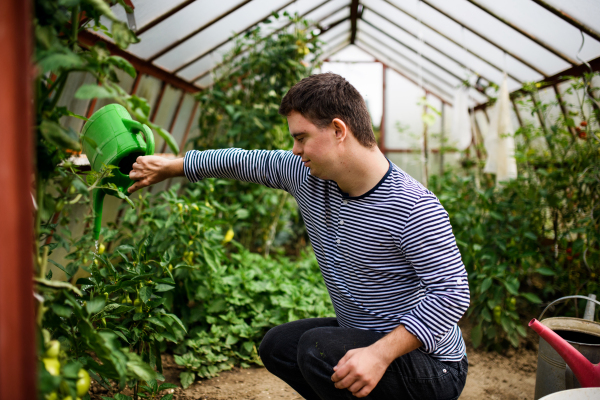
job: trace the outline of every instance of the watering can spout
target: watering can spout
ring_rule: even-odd
[[[542,324],[535,318],[528,325],[534,330],[561,356],[577,378],[582,387],[600,387],[600,364],[594,365],[570,344],[553,331]]]
[[[94,240],[97,241],[99,240],[101,225],[102,218],[103,202],[105,195],[104,189],[95,189],[93,195],[93,209],[94,221],[93,230]]]

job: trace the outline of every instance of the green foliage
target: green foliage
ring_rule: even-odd
[[[478,164],[478,168],[465,171],[447,171],[443,177],[432,177],[430,187],[438,188],[438,195],[449,214],[460,251],[469,275],[471,294],[471,306],[467,314],[474,319],[475,326],[472,331],[473,344],[500,349],[509,343],[517,348],[520,336],[527,335],[521,317],[531,317],[543,299],[551,299],[569,294],[597,293],[600,288],[600,238],[598,206],[600,202],[600,151],[598,110],[590,99],[581,97],[576,111],[567,120],[563,116],[549,124],[547,130],[528,124],[518,130],[515,136],[517,146],[516,155],[519,177],[500,186],[495,186],[494,177],[480,173],[481,163],[463,163],[463,165]],[[530,103],[520,102],[534,113],[538,111],[546,115],[554,104]],[[574,125],[572,117],[579,117],[584,121],[575,129],[576,137],[570,132]],[[584,88],[581,80],[576,80],[570,91]],[[583,112],[587,105],[593,112]]]
[[[310,23],[285,13],[282,17],[275,15],[271,19],[288,19],[291,27],[271,36],[264,37],[268,24],[253,29],[237,40],[236,45],[225,58],[228,62],[215,73],[215,84],[198,95],[200,106],[199,128],[203,134],[194,141],[194,147],[198,149],[237,147],[247,149],[291,149],[293,142],[288,132],[286,119],[278,113],[279,105],[283,97],[294,84],[311,74],[317,58],[321,53],[319,40],[312,33]],[[307,239],[303,224],[298,214],[295,202],[284,193],[253,184],[238,182],[225,188],[219,201],[226,204],[241,203],[248,212],[248,218],[236,227],[241,244],[268,255],[274,245],[287,244],[290,250],[295,242],[300,244],[292,251],[296,254],[305,246]]]

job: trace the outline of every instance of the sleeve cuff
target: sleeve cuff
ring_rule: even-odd
[[[198,163],[198,154],[197,156],[198,151],[194,150],[190,150],[185,153],[184,157],[183,168],[185,177],[191,182],[198,182],[204,178],[200,176],[193,172],[194,170],[193,166],[194,162]]]
[[[427,353],[433,353],[437,348],[437,343],[432,333],[418,318],[411,314],[407,314],[400,319],[400,323],[406,328],[406,330],[418,338],[423,344],[423,350]]]

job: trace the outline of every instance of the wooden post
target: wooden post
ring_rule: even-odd
[[[380,125],[380,141],[379,145],[380,149],[384,155],[386,155],[385,138],[385,127],[386,119],[385,121],[386,109],[386,87],[387,65],[382,62],[382,113]]]
[[[30,1],[14,0],[1,0],[0,5],[0,52],[3,58],[0,68],[0,119],[2,123],[2,143],[0,150],[2,165],[0,172],[0,185],[3,189],[0,195],[0,266],[2,274],[0,281],[0,399],[21,400],[36,399],[36,373],[37,369],[33,287],[33,206],[32,187],[33,161],[33,137],[32,82],[35,73],[31,63],[32,44],[31,24],[32,14]]]
[[[423,178],[425,187],[429,186],[428,185],[428,144],[427,140],[428,136],[428,126],[425,120],[423,120],[424,125],[423,136],[422,158],[423,167],[422,172],[423,170]],[[425,91],[425,98],[424,96],[425,103],[423,107],[423,115],[425,116],[428,110],[427,101],[427,96],[429,92]]]
[[[439,171],[440,178],[443,176],[444,172],[444,150],[445,128],[445,103],[441,102],[441,123],[440,146],[439,150],[440,156],[440,173]]]

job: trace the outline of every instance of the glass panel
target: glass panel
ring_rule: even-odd
[[[196,81],[194,84],[204,89],[205,88],[211,85],[214,81],[214,79],[213,74],[207,74],[207,75]]]
[[[330,40],[335,39],[339,38],[338,37],[342,32],[347,31],[348,33],[348,38],[350,35],[350,29],[351,25],[349,20],[338,25],[323,33],[319,37],[319,39],[326,43]]]
[[[398,62],[416,71],[421,68],[427,73],[431,74],[448,83],[448,85],[453,87],[461,84],[462,80],[466,78],[460,70],[448,68],[442,64],[436,65],[424,58],[419,57],[419,54],[414,52],[403,46],[388,36],[385,35],[371,26],[360,21],[359,24],[359,30],[357,35],[370,43],[383,43],[376,47],[383,49],[387,47],[386,52],[392,58],[398,60]],[[451,72],[444,71],[441,66]]]
[[[264,34],[263,36],[266,36],[272,32],[281,28],[290,23],[289,19],[281,14],[287,11],[290,15],[294,15],[295,13],[310,21],[317,21],[335,10],[348,3],[348,0],[301,0],[303,1],[298,1],[283,9],[280,13],[280,17],[278,21],[273,18],[274,22],[265,26],[263,30]]]
[[[415,82],[419,82],[419,70],[418,66],[409,63],[402,59],[391,54],[391,52],[380,44],[365,36],[360,36],[358,40],[368,46],[366,50],[373,50],[385,55],[385,59],[392,61],[390,66],[394,66],[404,72],[406,71],[410,78],[414,79]],[[451,94],[453,91],[454,85],[442,79],[436,75],[424,69],[420,71],[423,82],[427,87],[427,81],[431,85],[437,87],[447,94]]]
[[[120,69],[116,69],[116,74],[119,80],[119,86],[129,93],[131,92],[133,85],[135,79]],[[95,105],[94,112],[95,112],[106,105],[116,103],[113,99],[110,98],[106,99],[98,99]]]
[[[375,62],[375,59],[354,45],[350,45],[333,55],[328,58],[332,61],[346,61],[350,62],[355,61],[364,61],[364,62],[368,61]]]
[[[414,72],[405,68],[385,55],[382,51],[372,47],[363,41],[357,40],[356,45],[367,53],[387,64],[391,68],[397,70],[394,72],[403,74],[409,78],[403,78],[411,81],[418,82],[418,78]],[[424,81],[423,86],[429,91],[441,97],[449,103],[451,103],[451,93],[447,91],[450,90],[446,85],[444,88],[435,87]],[[414,82],[413,85],[417,86]]]
[[[323,49],[325,50],[324,51],[319,59],[323,60],[337,54],[351,44],[349,39],[350,39],[349,35],[344,35],[338,43],[336,40],[336,44],[332,44]]]
[[[424,184],[423,179],[422,156],[420,153],[406,153],[390,152],[385,155],[389,158],[388,159],[402,170],[418,181]]]
[[[462,0],[429,0],[432,4],[447,14],[462,22],[466,25],[487,37],[491,38],[504,48],[535,62],[535,65],[550,75],[568,68],[570,65],[534,42],[472,4]],[[530,26],[538,23],[538,19],[542,17],[542,13],[527,14],[526,8],[530,6],[540,7],[528,0],[519,1],[519,6],[515,9],[514,4],[515,0],[498,2],[492,9],[487,1],[479,3],[496,11],[501,8],[511,11],[500,14],[511,20],[513,16],[520,14],[527,15],[527,23],[518,25],[530,31]],[[427,6],[423,5],[422,12],[425,18],[432,10]],[[551,43],[552,39],[543,35],[536,35]],[[552,29],[552,22],[550,22],[549,28]]]
[[[525,81],[540,79],[541,75],[510,56],[508,56],[505,65],[503,51],[466,29],[462,28],[459,24],[423,3],[419,9],[415,6],[416,2],[401,2],[397,0],[392,0],[392,4],[417,18],[419,12],[424,24],[433,28],[422,27],[425,40],[440,40],[439,34],[432,30],[435,29],[455,42],[487,60],[501,69],[507,68],[509,72]],[[414,19],[399,11],[391,5],[380,0],[368,0],[368,4],[372,3],[376,10],[383,10],[388,15],[393,16],[395,21],[403,21],[402,25],[415,34],[419,29],[419,23]],[[525,52],[516,54],[535,65],[538,60],[530,54]],[[497,42],[494,36],[488,36],[492,41]],[[512,48],[503,46],[508,50],[512,52]],[[410,24],[406,23],[406,19],[411,20]]]
[[[155,60],[155,64],[160,66],[167,70],[172,71],[192,60],[231,37],[235,34],[241,32],[268,17],[270,13],[285,4],[286,0],[254,0],[204,30]],[[169,30],[162,28],[159,33],[163,35]],[[208,10],[213,9],[214,2],[210,2],[211,6],[207,7]],[[154,54],[159,47],[150,41],[151,45],[155,46]],[[196,23],[192,26],[197,27]],[[207,12],[203,8],[203,12]]]
[[[600,2],[597,0],[571,0],[567,1],[563,0],[544,0],[550,5],[559,10],[563,11],[583,24],[597,31],[600,31],[600,27],[598,25],[598,21],[600,21]]]
[[[504,0],[500,3],[494,0],[478,0],[478,2],[496,14],[538,38],[575,60],[581,43],[580,30],[573,26],[539,5],[529,0]],[[600,56],[600,43],[587,36],[580,57],[586,61]],[[558,73],[566,68],[551,71],[552,74]],[[596,14],[600,8],[600,3],[596,2]],[[598,20],[591,26],[598,26]]]
[[[139,30],[149,23],[170,11],[171,9],[175,8],[187,0],[172,0],[168,1],[160,0],[131,0],[134,7],[134,15],[137,29]],[[117,18],[122,21],[127,21],[126,14],[124,8],[116,4],[112,9]]]
[[[201,75],[213,68],[222,62],[224,55],[228,53],[234,46],[234,41],[230,41],[225,44],[214,51],[208,54],[189,66],[181,70],[177,75],[188,81],[196,80]]]
[[[503,74],[499,69],[493,67],[481,60],[465,51],[462,47],[456,45],[444,38],[438,35],[425,39],[443,52],[443,53],[424,43],[423,44],[416,38],[403,31],[389,22],[367,9],[362,18],[371,23],[394,37],[412,49],[414,53],[421,49],[423,56],[451,70],[457,75],[466,79],[469,73],[465,67],[497,83],[501,82]],[[385,36],[380,31],[379,36]]]
[[[319,22],[321,26],[328,26],[344,18],[350,17],[350,9],[351,8],[347,7],[343,9],[326,18]]]
[[[142,97],[146,99],[151,109],[151,113],[157,99],[160,89],[162,81],[154,77],[147,75],[143,75],[140,79],[138,87],[135,93],[133,93],[139,97]]]
[[[193,95],[186,94],[180,110],[178,114],[171,133],[174,138],[176,142],[181,148],[183,138],[185,134],[185,131],[188,125],[191,114],[194,109],[196,102]],[[171,152],[168,147],[165,152],[169,153]],[[194,118],[198,118],[198,115],[195,115]],[[192,125],[196,122],[192,121]]]

